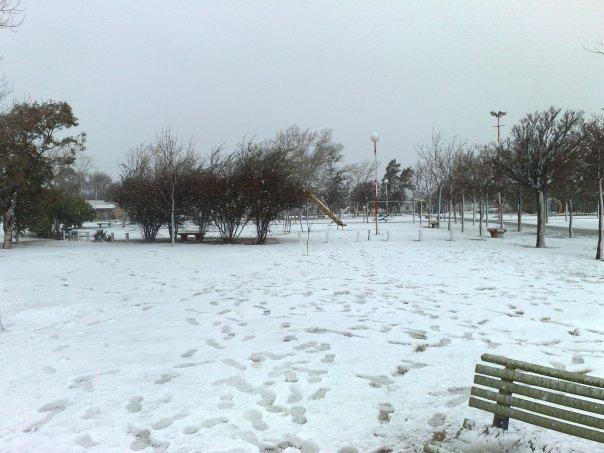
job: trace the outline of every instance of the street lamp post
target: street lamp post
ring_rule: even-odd
[[[500,111],[494,112],[496,111],[491,111],[489,114],[497,119],[497,125],[492,127],[497,127],[497,154],[499,158],[500,129],[503,125],[499,123],[501,118],[506,115],[506,112]],[[501,190],[499,190],[498,195],[499,220],[500,228],[503,228],[503,206],[502,201]],[[501,185],[501,178],[499,178],[499,182]],[[488,210],[488,203],[487,208]]]
[[[386,204],[386,213],[387,215],[389,211],[388,196],[388,183],[389,183],[388,179],[385,178],[384,181]]]
[[[374,206],[375,228],[375,234],[378,235],[378,184],[377,161],[377,143],[379,140],[379,134],[376,132],[371,135],[370,139],[373,143],[374,147],[374,160],[375,182]]]

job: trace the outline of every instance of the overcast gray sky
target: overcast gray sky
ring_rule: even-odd
[[[224,143],[230,148],[244,136],[266,137],[292,124],[318,129],[333,128],[336,139],[344,144],[347,162],[371,158],[370,132],[381,133],[378,151],[383,163],[393,157],[407,165],[415,160],[415,144],[429,139],[433,128],[479,143],[495,138],[490,109],[507,110],[506,128],[528,111],[554,106],[597,112],[603,107],[604,57],[588,53],[581,46],[595,46],[604,39],[604,1],[481,1],[339,1],[247,0],[243,1],[59,0],[22,0],[26,20],[16,33],[0,32],[0,69],[13,89],[14,98],[68,100],[79,118],[82,130],[88,133],[88,152],[97,168],[117,175],[117,162],[127,150],[151,138],[166,124],[183,137],[193,136],[201,153],[206,153],[211,146]]]

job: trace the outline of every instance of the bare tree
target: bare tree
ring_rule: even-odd
[[[112,182],[112,178],[108,174],[101,171],[94,171],[86,176],[83,189],[85,197],[97,200],[100,199],[105,199],[107,190]]]
[[[535,191],[538,197],[538,215],[536,248],[545,247],[545,221],[546,199],[548,191],[554,182],[560,170],[571,156],[579,150],[581,143],[580,127],[583,121],[583,112],[571,111],[563,112],[559,109],[552,107],[547,111],[528,114],[516,125],[512,128],[510,137],[501,148],[501,165],[511,178]]]
[[[168,203],[169,209],[169,226],[171,243],[174,244],[178,226],[177,217],[177,199],[181,200],[187,196],[183,191],[186,179],[190,177],[194,171],[198,162],[198,158],[195,153],[192,141],[185,143],[176,136],[172,134],[170,128],[166,128],[158,134],[152,147],[153,157],[155,161],[155,167],[159,185],[158,189],[164,199]]]
[[[455,156],[453,164],[452,178],[454,179],[458,194],[460,198],[461,228],[461,232],[464,233],[465,229],[465,196],[472,191],[472,168],[475,158],[474,153],[474,149],[468,149],[459,151]]]
[[[0,29],[5,28],[10,29],[14,29],[18,27],[23,22],[23,18],[19,18],[19,15],[24,11],[20,7],[21,0],[0,0]]]
[[[558,177],[552,187],[553,194],[560,199],[564,206],[565,210],[565,217],[567,210],[569,214],[568,235],[571,239],[573,235],[573,207],[576,196],[577,198],[585,188],[586,168],[588,157],[585,152],[590,153],[586,148],[582,148],[584,152],[576,153],[568,158],[566,163],[560,170]]]
[[[438,183],[434,176],[434,174],[430,169],[426,163],[420,160],[416,165],[414,171],[414,179],[413,183],[414,187],[414,198],[418,196],[420,197],[420,225],[422,224],[423,206],[426,207],[428,214],[428,222],[430,222],[433,198],[438,191]]]
[[[455,137],[448,141],[446,141],[441,133],[437,132],[433,132],[431,142],[418,145],[417,151],[424,168],[424,172],[429,172],[432,180],[436,186],[438,199],[438,228],[440,228],[440,219],[442,211],[442,199],[443,189],[448,186],[451,197],[453,180],[452,177],[453,164],[455,156],[466,145]],[[450,212],[452,202],[450,198],[449,205]],[[449,214],[449,229],[451,219]]]
[[[16,29],[23,21],[22,17],[19,21],[18,17],[23,11],[20,7],[20,0],[0,0],[0,29]],[[9,91],[7,84],[3,76],[0,76],[0,103],[8,95]]]
[[[583,46],[583,48],[587,51],[591,53],[602,55],[604,55],[604,42],[600,41],[600,46],[593,46],[590,48]]]
[[[604,240],[603,236],[604,224],[604,131],[604,117],[600,116],[592,119],[585,126],[585,160],[587,173],[589,176],[590,182],[596,186],[598,201],[598,240],[596,254],[596,259],[604,259]]]
[[[355,187],[362,183],[372,180],[374,173],[374,162],[369,160],[365,161],[362,161],[358,163],[350,165],[348,168],[348,176],[351,187]]]

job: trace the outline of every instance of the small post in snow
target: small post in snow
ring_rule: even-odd
[[[129,242],[129,232],[126,232],[125,234],[125,238],[126,242]]]
[[[420,241],[421,243],[423,236],[423,232],[421,228],[419,230],[418,241]]]
[[[110,235],[112,243],[114,240],[115,242],[115,236],[114,232],[110,232],[112,233]]]
[[[390,239],[390,231],[388,230],[386,230],[386,241],[389,241]]]
[[[357,230],[356,233],[356,242],[360,242],[360,230]]]
[[[370,238],[371,230],[368,230],[368,233],[367,240],[370,241]]]
[[[329,241],[329,231],[326,231],[325,234],[325,243],[328,243]]]

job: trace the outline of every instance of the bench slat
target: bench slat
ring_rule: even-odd
[[[554,420],[527,412],[520,410],[507,407],[475,398],[471,397],[468,406],[496,414],[503,417],[507,417],[518,420],[548,429],[594,441],[604,443],[604,432],[567,423]]]
[[[584,400],[556,393],[550,392],[513,383],[510,383],[480,375],[475,375],[474,380],[475,384],[509,392],[509,393],[521,395],[549,402],[555,404],[585,411],[595,413],[600,415],[604,415],[604,404],[599,403],[592,401]]]
[[[580,384],[576,384],[568,381],[546,378],[540,376],[532,375],[517,371],[497,368],[489,366],[478,364],[475,370],[477,374],[491,376],[536,386],[596,399],[604,400],[604,390]]]
[[[483,361],[513,368],[546,376],[583,384],[595,387],[604,388],[604,379],[593,376],[590,376],[558,369],[506,358],[506,357],[488,354],[484,354],[480,357]]]
[[[575,423],[600,429],[604,429],[604,418],[595,417],[588,415],[559,408],[511,396],[501,394],[488,390],[476,387],[471,387],[471,395],[502,404],[523,409],[540,414]]]

